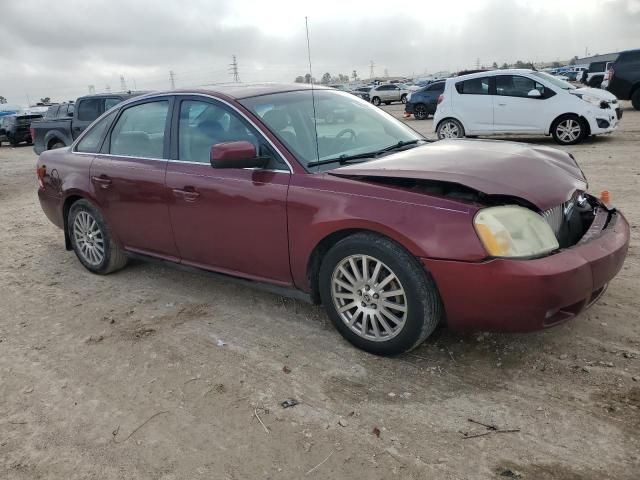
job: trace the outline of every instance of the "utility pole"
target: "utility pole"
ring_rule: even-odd
[[[476,69],[480,69],[480,59],[481,58],[477,57],[476,64]]]
[[[370,79],[373,79],[374,77],[374,70],[375,64],[372,59],[370,62]]]
[[[238,70],[238,65],[236,57],[236,55],[232,55],[232,62],[229,66],[229,70],[230,72],[233,76],[233,81],[235,82],[239,82],[240,80]]]
[[[105,87],[106,94],[107,93],[111,93],[111,88],[109,84],[108,83]]]
[[[88,85],[89,94],[95,94],[95,86],[93,85]]]
[[[384,70],[384,74],[385,78],[388,78],[389,77],[388,70],[386,67]]]
[[[127,91],[127,87],[124,76],[122,74],[120,77],[120,87],[122,92],[126,92]]]
[[[171,69],[169,72],[170,84],[171,90],[174,90],[175,88],[175,74]]]

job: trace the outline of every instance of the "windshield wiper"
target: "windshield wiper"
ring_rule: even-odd
[[[415,145],[419,142],[426,141],[423,139],[414,139],[416,140],[404,141],[400,141],[390,146],[374,151],[360,154],[348,155],[344,154],[333,158],[311,162],[307,164],[307,167],[311,167],[333,163],[339,163],[342,165],[355,160],[371,158],[375,158],[382,154],[398,149],[411,145]]]

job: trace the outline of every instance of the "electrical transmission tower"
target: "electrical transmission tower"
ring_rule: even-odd
[[[125,79],[123,75],[121,75],[120,78],[120,87],[122,92],[126,92],[127,91],[127,87]]]
[[[175,74],[172,70],[170,71],[169,72],[170,84],[171,90],[174,90],[175,88]]]
[[[374,77],[374,70],[375,64],[372,59],[370,62],[370,79],[373,79]]]
[[[230,72],[233,76],[233,81],[235,82],[239,82],[240,80],[238,70],[238,65],[236,57],[236,55],[232,55],[232,62],[229,66],[229,70]]]

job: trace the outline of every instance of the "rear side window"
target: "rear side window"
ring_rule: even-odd
[[[439,82],[441,83],[436,83],[429,86],[425,89],[428,91],[443,92],[444,90],[445,83],[443,82]]]
[[[461,94],[489,95],[489,77],[483,77],[481,78],[476,78],[456,83],[456,90]]]
[[[116,116],[117,112],[112,112],[92,126],[82,138],[76,148],[76,152],[93,153],[97,153],[100,149],[105,134]]]
[[[639,51],[627,52],[622,55],[617,63],[623,64],[632,63],[640,63],[640,49]]]
[[[121,103],[122,100],[118,98],[106,98],[105,101],[105,106],[104,110],[107,111],[118,104]]]
[[[110,154],[117,155],[157,159],[164,159],[164,141],[169,102],[166,100],[135,105],[124,110],[113,129],[110,144]]]
[[[58,116],[59,106],[55,105],[57,106],[50,106],[47,111],[45,115],[45,119],[53,119],[57,117]]]
[[[605,69],[606,62],[595,62],[591,64],[589,68],[589,72],[603,72]]]
[[[100,98],[90,98],[81,100],[78,104],[78,120],[83,121],[93,121],[100,116],[100,110],[102,99]]]

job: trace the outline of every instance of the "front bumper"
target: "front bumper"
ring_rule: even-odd
[[[591,135],[612,133],[614,131],[618,128],[620,118],[622,117],[621,110],[617,110],[613,108],[609,108],[605,109],[594,109],[588,112],[589,113],[586,117],[589,123]]]
[[[421,259],[424,265],[434,278],[441,294],[449,327],[454,330],[520,332],[537,330],[559,324],[575,316],[596,301],[621,268],[625,259],[629,243],[630,231],[628,223],[621,213],[611,210],[606,228],[599,222],[595,221],[579,243],[554,255],[532,260],[493,259],[480,263],[427,259]]]

